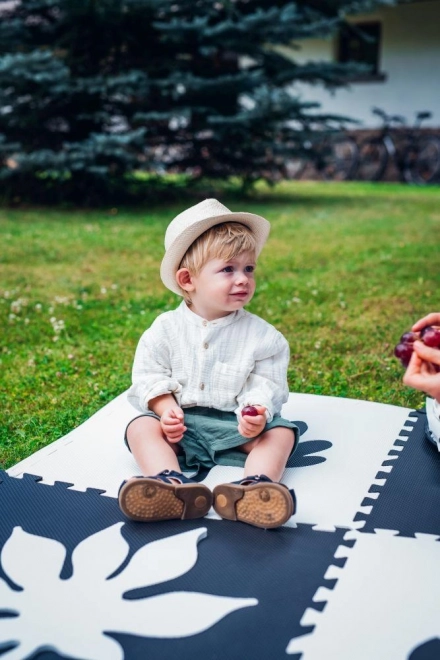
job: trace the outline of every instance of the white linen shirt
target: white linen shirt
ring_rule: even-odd
[[[161,314],[141,337],[136,350],[132,373],[132,385],[128,392],[128,400],[141,411],[149,411],[148,401],[161,395],[172,393],[181,408],[196,406],[210,407],[225,411],[235,411],[238,417],[245,405],[261,405],[267,407],[266,420],[271,421],[274,414],[280,413],[282,404],[288,400],[287,369],[290,355],[288,342],[281,333],[263,319],[242,309],[214,321],[207,321],[190,310],[183,301],[177,309]]]

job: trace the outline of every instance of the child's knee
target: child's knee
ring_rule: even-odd
[[[125,441],[129,449],[132,450],[131,444],[141,441],[147,441],[149,436],[153,433],[160,431],[160,423],[155,417],[143,415],[132,420],[128,425],[125,432]]]

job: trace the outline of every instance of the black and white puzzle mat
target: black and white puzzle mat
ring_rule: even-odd
[[[291,394],[282,414],[298,423],[302,432],[299,447],[286,468],[283,481],[297,493],[298,511],[283,528],[268,531],[219,519],[213,511],[203,520],[145,524],[126,521],[115,499],[122,480],[139,472],[122,439],[126,424],[136,413],[122,394],[74,431],[0,475],[0,660],[73,658],[77,660],[184,659],[267,660],[440,660],[440,455],[424,437],[425,415],[405,408],[349,399]],[[209,487],[242,476],[238,468],[217,467],[202,477]]]

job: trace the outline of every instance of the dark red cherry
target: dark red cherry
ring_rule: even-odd
[[[414,332],[408,331],[410,332],[406,332],[401,336],[400,341],[400,343],[412,343],[418,339],[419,338],[419,334]]]
[[[436,326],[427,326],[420,332],[421,338],[425,345],[436,348],[440,348],[440,327]]]
[[[405,368],[408,366],[411,356],[413,352],[413,343],[407,343],[401,342],[395,347],[394,352],[395,357],[397,357]]]
[[[242,413],[242,416],[248,415],[246,416],[256,416],[259,414],[257,410],[254,406],[245,406],[242,410],[241,415]]]

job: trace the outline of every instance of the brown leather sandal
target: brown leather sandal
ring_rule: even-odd
[[[178,472],[166,470],[155,476],[143,477],[137,476],[123,482],[119,490],[118,497],[119,505],[124,514],[132,520],[148,522],[176,519],[195,519],[205,516],[212,505],[213,497],[212,493],[205,485],[195,482]]]
[[[264,529],[280,527],[296,512],[296,499],[294,491],[289,489],[283,484],[274,482],[265,475],[256,475],[237,482],[222,484],[215,487],[213,492],[214,498],[214,508],[218,515],[225,519],[244,522]]]

